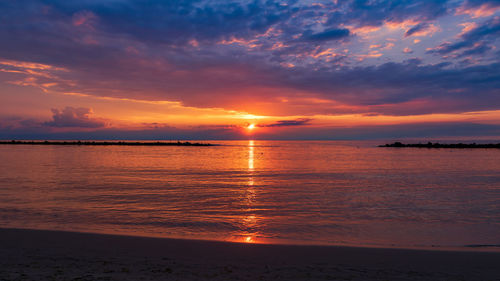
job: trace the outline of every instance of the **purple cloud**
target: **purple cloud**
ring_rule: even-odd
[[[405,32],[404,37],[409,37],[418,32],[426,30],[429,26],[428,23],[424,22],[425,23],[420,23],[409,29]]]
[[[444,43],[428,51],[428,53],[436,53],[441,55],[445,55],[453,52],[477,46],[477,44],[485,44],[489,42],[493,42],[497,39],[500,34],[500,17],[495,17],[495,18],[488,20],[484,22],[480,25],[465,33],[461,35],[460,40],[454,43]]]
[[[92,118],[90,117],[92,110],[88,108],[80,108],[66,107],[62,110],[54,109],[51,110],[53,114],[53,121],[44,122],[43,125],[50,127],[57,127],[61,128],[63,127],[84,128],[101,128],[105,126],[105,122],[101,120]]]
[[[302,39],[308,41],[324,41],[337,40],[348,37],[350,33],[351,32],[347,29],[331,29],[316,33],[312,33],[312,31],[308,30],[302,35]]]
[[[360,62],[363,46],[350,28],[381,26],[389,22],[403,22],[410,19],[417,24],[405,32],[407,37],[426,28],[430,22],[446,19],[445,15],[452,16],[457,3],[443,0],[375,1],[319,1],[314,5],[307,1],[280,2],[276,1],[179,1],[169,2],[152,0],[146,5],[141,1],[126,1],[103,3],[92,1],[0,1],[4,25],[0,29],[0,57],[14,61],[35,62],[67,69],[56,73],[48,69],[44,75],[34,76],[33,72],[22,74],[31,79],[29,83],[54,92],[74,92],[97,96],[154,100],[179,101],[188,106],[215,107],[246,110],[242,101],[270,103],[283,96],[300,99],[307,95],[350,105],[350,112],[394,114],[418,114],[434,112],[455,112],[500,108],[500,101],[497,96],[500,78],[499,57],[475,66],[458,64],[463,58],[437,58],[431,55],[417,60],[401,61],[401,51],[387,51],[378,58]],[[438,54],[445,55],[457,49],[467,56],[486,54],[498,45],[498,17],[485,21],[476,28],[462,35],[457,42],[443,45]],[[50,123],[54,128],[89,120],[76,116],[72,119],[68,119],[59,111]],[[337,114],[340,109],[316,104],[308,113]],[[425,99],[433,106],[411,107],[404,104]],[[422,43],[410,46],[415,54],[423,54]],[[65,118],[70,121],[56,121],[56,118]],[[234,40],[230,45],[222,43]],[[98,126],[92,122],[86,126]]]
[[[296,126],[300,126],[309,125],[310,121],[312,121],[312,119],[308,118],[298,118],[300,119],[290,120],[280,120],[270,124],[261,124],[257,126],[262,127],[281,127]]]

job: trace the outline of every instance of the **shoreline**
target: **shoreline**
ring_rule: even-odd
[[[477,144],[475,143],[456,143],[442,144],[438,142],[434,143],[430,142],[424,143],[420,143],[406,144],[399,142],[394,142],[394,143],[382,145],[378,145],[378,147],[404,148],[435,148],[439,149],[440,148],[463,149],[500,149],[500,143]]]
[[[150,146],[215,146],[214,144],[206,143],[199,143],[186,141],[184,142],[176,141],[178,142],[170,141],[153,141],[149,142],[127,141],[64,141],[41,141],[24,141],[12,140],[10,141],[0,141],[0,145],[64,145],[87,146]]]
[[[335,243],[323,244],[319,243],[290,240],[270,240],[246,242],[244,239],[238,240],[224,240],[197,238],[190,238],[170,236],[169,237],[151,234],[126,232],[104,232],[94,231],[58,229],[38,228],[10,226],[0,226],[0,231],[5,230],[34,231],[75,234],[94,235],[140,238],[147,239],[169,240],[176,241],[184,241],[188,242],[192,241],[206,243],[240,244],[245,245],[271,246],[286,247],[308,247],[331,248],[375,249],[386,250],[421,251],[458,252],[477,252],[496,253],[500,254],[500,244],[476,244],[453,246],[431,245],[422,246],[420,245],[399,245],[393,244],[389,245],[379,244],[359,244]]]
[[[254,244],[228,242],[144,237],[57,231],[0,228],[0,280],[53,280],[79,279],[84,280],[135,280],[139,279],[152,280],[209,280],[305,280],[395,280],[490,280],[500,277],[500,252],[466,251],[455,251],[329,246]]]

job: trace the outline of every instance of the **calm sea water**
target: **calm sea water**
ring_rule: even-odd
[[[373,142],[235,141],[231,142],[212,142],[224,145],[215,147],[33,146],[0,145],[0,227],[46,229],[163,237],[233,241],[255,243],[276,243],[397,247],[461,247],[473,245],[500,245],[500,150],[468,150],[399,148],[377,148]]]

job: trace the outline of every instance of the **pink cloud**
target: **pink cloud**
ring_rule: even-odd
[[[439,27],[434,24],[428,24],[422,23],[417,25],[416,25],[406,30],[405,35],[405,37],[411,37],[409,36],[420,37],[430,36],[442,30]]]
[[[404,47],[403,53],[408,54],[413,53],[413,50],[407,47],[405,49]]]
[[[377,49],[384,50],[388,50],[392,49],[395,45],[394,43],[390,42],[385,44],[374,44],[369,46],[370,49]]]
[[[478,27],[477,23],[473,22],[464,22],[466,23],[461,23],[460,26],[463,26],[462,30],[456,37],[458,38],[471,31],[472,30],[477,28]]]
[[[254,39],[250,40],[246,40],[242,38],[231,37],[229,40],[224,39],[217,43],[223,45],[229,45],[236,44],[240,45],[245,46],[248,48],[254,48],[259,47],[262,45],[258,43],[258,40]]]
[[[457,16],[458,15],[468,15],[472,18],[488,17],[494,14],[498,11],[500,10],[500,5],[495,6],[491,3],[484,3],[484,4],[474,7],[468,7],[465,5],[460,6],[456,11]]]
[[[72,23],[74,26],[81,27],[93,28],[93,24],[94,26],[96,19],[97,21],[97,16],[93,13],[89,11],[81,11],[74,14],[73,15],[72,19]]]

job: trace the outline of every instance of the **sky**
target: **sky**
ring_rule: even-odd
[[[21,0],[0,2],[0,139],[337,139],[418,138],[444,137],[493,138],[500,136],[500,0],[405,0],[252,1],[102,0]]]

